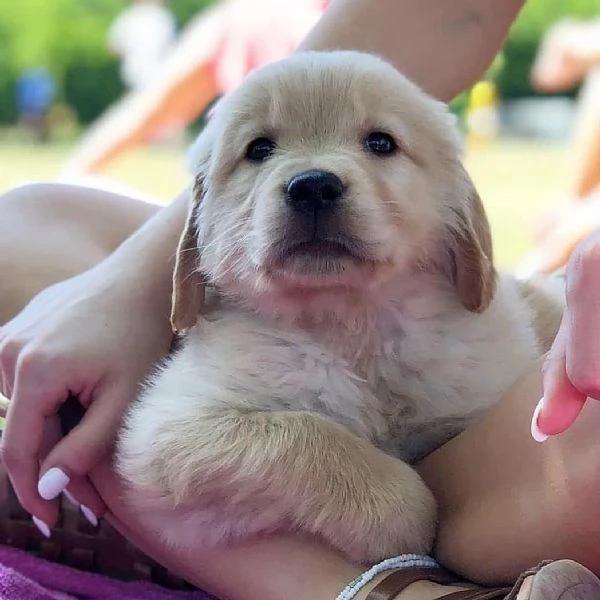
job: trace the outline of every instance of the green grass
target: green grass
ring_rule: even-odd
[[[467,155],[466,166],[474,179],[487,208],[494,236],[498,263],[504,267],[514,267],[529,247],[531,225],[535,217],[544,207],[561,196],[565,189],[566,171],[566,148],[559,146],[519,141],[503,141],[491,146],[470,151]],[[170,147],[152,147],[127,155],[111,166],[106,175],[115,178],[121,183],[152,195],[166,202],[178,192],[186,182],[184,151]],[[36,146],[16,142],[0,142],[0,191],[25,181],[50,180],[56,177],[69,152],[69,147],[65,145]]]

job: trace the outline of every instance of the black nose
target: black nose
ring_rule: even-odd
[[[344,186],[340,178],[331,172],[320,170],[310,170],[295,175],[289,182],[287,188],[287,199],[293,209],[302,212],[315,212],[321,210],[334,208],[337,203],[342,197],[344,190]]]

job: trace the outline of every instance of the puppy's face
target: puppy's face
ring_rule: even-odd
[[[201,271],[226,291],[245,295],[322,294],[341,289],[372,293],[382,283],[427,262],[439,262],[450,278],[458,279],[456,242],[470,244],[474,260],[491,258],[488,239],[478,240],[472,218],[484,220],[479,224],[485,238],[487,227],[483,213],[474,216],[472,204],[479,201],[458,160],[458,142],[444,106],[426,96],[392,67],[375,57],[349,52],[299,54],[254,73],[236,92],[221,100],[195,148],[197,187],[187,235],[195,238],[201,251]]]

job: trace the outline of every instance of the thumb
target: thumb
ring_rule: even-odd
[[[583,408],[586,398],[585,394],[575,388],[568,377],[566,367],[566,356],[568,324],[570,317],[567,309],[564,314],[558,334],[544,364],[543,381],[543,397],[536,408],[533,416],[531,429],[532,435],[536,441],[542,442],[550,435],[555,435],[563,432],[571,426]]]
[[[120,424],[123,410],[127,403],[128,397],[123,395],[122,389],[106,389],[98,391],[79,423],[53,448],[42,463],[40,471],[42,475],[38,484],[39,494],[46,498],[55,498],[71,483],[85,478],[96,465],[110,452]],[[100,501],[97,495],[90,503],[96,504]],[[77,497],[79,501],[84,502],[83,498]]]

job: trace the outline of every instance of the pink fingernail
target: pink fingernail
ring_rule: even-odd
[[[70,479],[66,473],[59,468],[53,467],[46,472],[41,478],[38,483],[38,492],[41,497],[46,500],[52,500],[59,496],[63,492],[70,481]]]
[[[533,439],[537,442],[541,443],[547,440],[549,436],[543,433],[539,428],[538,420],[540,414],[543,409],[544,405],[544,398],[542,397],[538,403],[535,409],[532,417],[531,426],[531,434]]]
[[[93,527],[97,527],[98,525],[98,519],[92,510],[90,509],[86,506],[82,504],[80,507],[80,509],[82,513],[86,519]]]
[[[44,522],[40,519],[35,516],[32,516],[32,520],[42,535],[46,538],[50,538],[51,534],[51,532],[49,526]]]

